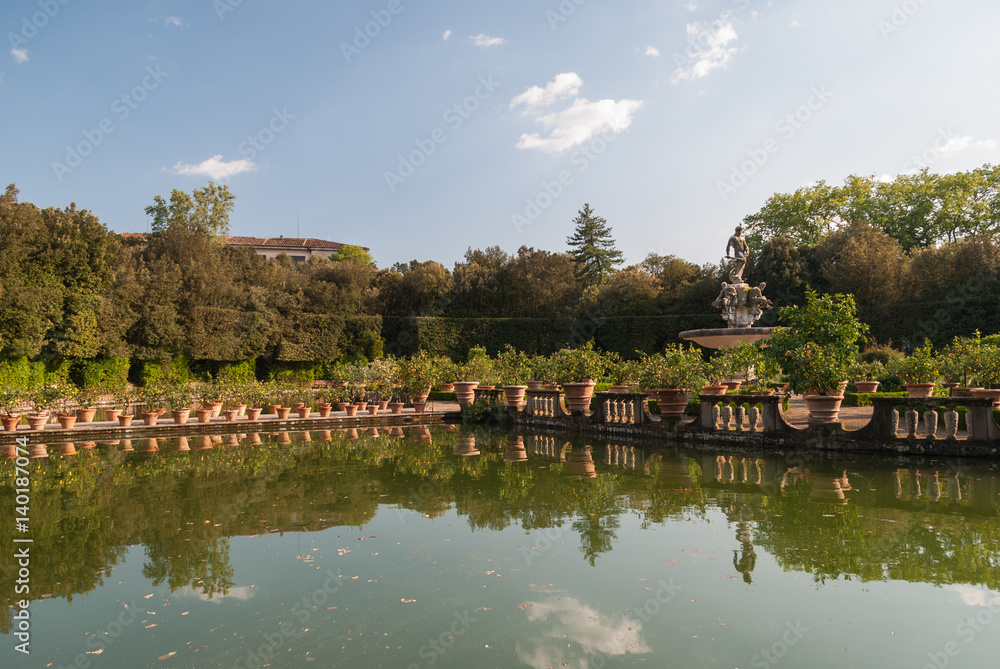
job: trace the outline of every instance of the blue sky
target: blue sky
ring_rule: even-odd
[[[111,230],[145,231],[145,208],[156,195],[202,187],[211,179],[228,184],[238,200],[231,221],[232,234],[310,236],[369,246],[380,267],[412,259],[441,261],[450,267],[470,247],[565,249],[573,218],[585,201],[607,219],[629,264],[654,251],[700,262],[718,262],[733,227],[775,192],[788,192],[821,179],[838,184],[849,174],[892,176],[928,165],[932,171],[951,172],[997,162],[1000,50],[1000,5],[982,0],[841,0],[837,2],[729,0],[511,0],[501,3],[418,0],[370,0],[351,2],[232,0],[167,1],[5,0],[0,9],[5,44],[0,62],[0,181],[18,184],[22,200],[60,208],[72,202],[94,211]]]

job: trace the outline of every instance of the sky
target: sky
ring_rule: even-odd
[[[45,207],[78,203],[116,232],[145,231],[153,197],[225,182],[237,199],[230,221],[233,235],[314,237],[369,247],[379,267],[414,259],[440,261],[450,268],[471,248],[566,250],[576,214],[586,203],[607,220],[628,264],[639,262],[649,253],[670,254],[696,263],[719,262],[735,224],[761,208],[769,197],[819,182],[839,184],[851,173],[889,178],[925,167],[944,174],[998,162],[1000,4],[983,0],[770,0],[507,0],[501,3],[446,0],[271,1],[251,0],[148,1],[6,0],[0,6],[0,182],[17,184],[21,200]]]

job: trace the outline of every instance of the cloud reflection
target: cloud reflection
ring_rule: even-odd
[[[588,669],[593,655],[619,656],[630,653],[635,654],[647,653],[652,651],[640,638],[641,623],[626,616],[602,619],[597,610],[572,597],[562,597],[544,601],[526,602],[523,606],[529,623],[545,623],[548,627],[540,637],[530,637],[516,644],[516,652],[520,661],[537,669],[560,666],[575,667],[579,669]],[[540,630],[540,625],[534,625],[531,630]]]

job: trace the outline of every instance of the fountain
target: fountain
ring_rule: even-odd
[[[729,282],[723,282],[721,291],[711,306],[721,309],[721,315],[729,326],[725,328],[713,328],[685,331],[678,334],[680,339],[696,343],[710,349],[733,348],[745,341],[750,343],[767,339],[775,329],[770,327],[753,328],[753,324],[763,315],[763,310],[773,308],[772,302],[762,295],[766,284],[762,283],[757,286],[751,286],[744,281],[743,274],[750,252],[749,246],[742,235],[743,227],[737,226],[734,235],[730,237],[726,249],[726,257],[734,262],[729,271]]]

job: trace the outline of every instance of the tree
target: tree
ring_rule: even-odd
[[[218,186],[211,180],[206,188],[193,190],[191,195],[175,189],[171,193],[169,205],[160,195],[154,196],[154,204],[146,207],[145,212],[152,217],[151,228],[154,233],[183,231],[212,236],[223,236],[229,233],[229,215],[234,205],[235,196],[230,193],[228,185]]]
[[[598,285],[606,282],[617,265],[621,265],[624,261],[622,253],[615,248],[615,242],[605,218],[595,215],[587,202],[578,213],[578,217],[574,219],[575,231],[567,240],[573,260],[576,264],[576,277],[586,286]]]

